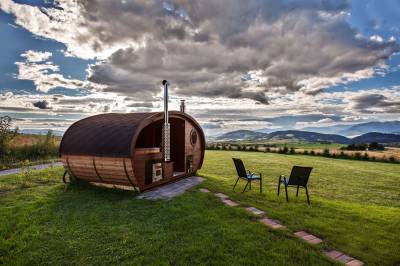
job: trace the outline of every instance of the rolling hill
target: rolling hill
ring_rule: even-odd
[[[347,144],[351,142],[352,141],[348,138],[340,135],[330,134],[325,134],[313,132],[293,130],[289,130],[285,131],[276,131],[268,134],[268,139],[272,140],[293,139],[304,141],[313,142],[325,142],[336,143]]]
[[[400,132],[400,121],[386,121],[382,122],[370,122],[350,125],[342,124],[335,125],[331,126],[319,127],[308,127],[300,129],[304,131],[316,132],[326,134],[337,134],[349,137],[352,136],[356,136],[372,132],[386,133],[395,134]]]
[[[390,134],[375,132],[370,132],[354,138],[349,138],[341,135],[335,134],[325,134],[314,132],[293,130],[281,131],[277,131],[269,133],[265,133],[248,130],[238,130],[223,134],[217,137],[216,140],[223,141],[251,140],[294,140],[312,142],[318,142],[316,143],[324,142],[345,144],[358,143],[369,143],[373,142],[384,143],[400,143],[400,135],[396,134]]]
[[[217,137],[216,139],[219,140],[250,140],[267,138],[269,134],[265,133],[248,130],[236,130],[238,131],[233,131],[229,132]]]
[[[376,132],[369,132],[371,133],[364,134],[360,136],[353,138],[352,141],[354,143],[369,143],[373,142],[384,143],[400,143],[400,135],[396,134],[388,134]]]

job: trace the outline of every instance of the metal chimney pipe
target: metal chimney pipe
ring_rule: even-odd
[[[162,85],[163,83],[164,89],[164,118],[163,137],[163,149],[164,161],[169,163],[170,159],[170,128],[168,110],[168,86],[169,84],[167,80],[163,80]]]
[[[181,100],[180,109],[180,111],[184,113],[185,111],[185,100]]]

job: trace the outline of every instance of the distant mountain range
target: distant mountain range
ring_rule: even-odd
[[[370,122],[350,125],[346,125],[342,124],[332,126],[322,127],[309,127],[300,129],[303,131],[308,131],[321,133],[326,134],[337,134],[350,137],[351,136],[355,136],[364,134],[372,132],[387,133],[400,133],[400,121],[386,121],[384,122]]]
[[[215,138],[220,141],[237,140],[295,140],[311,142],[324,142],[345,144],[358,143],[369,143],[373,142],[384,143],[400,143],[400,134],[391,134],[375,132],[372,132],[361,135],[354,138],[349,138],[341,135],[335,134],[325,134],[316,132],[302,131],[297,130],[277,131],[269,133],[265,133],[248,130],[239,130],[235,131],[229,132]]]

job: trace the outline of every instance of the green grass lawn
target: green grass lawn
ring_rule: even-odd
[[[60,182],[62,171],[60,167],[35,172],[30,175],[0,177],[0,264],[95,265],[113,264],[202,265],[334,265],[320,253],[324,248],[337,248],[372,265],[392,265],[400,262],[400,189],[397,181],[400,170],[400,165],[281,154],[219,151],[207,151],[205,162],[200,174],[208,177],[199,187],[206,187],[213,191],[224,192],[245,206],[254,206],[266,211],[269,217],[278,219],[289,227],[284,230],[273,230],[258,222],[255,217],[244,211],[241,207],[231,208],[224,205],[214,195],[199,192],[197,187],[179,197],[169,201],[156,201],[136,200],[132,192],[94,187],[86,184],[65,185]],[[277,174],[288,174],[293,164],[310,165],[315,168],[310,180],[311,208],[306,205],[303,192],[298,200],[294,197],[295,191],[290,191],[291,201],[287,204],[282,196],[280,200],[276,196]],[[237,191],[233,192],[234,172],[231,157],[241,157],[250,168],[262,172],[266,179],[265,193],[260,196],[254,184],[252,191],[242,194],[238,191],[244,186],[244,182],[239,184]],[[324,239],[324,244],[317,246],[312,246],[290,236],[288,232],[299,229],[308,231]]]

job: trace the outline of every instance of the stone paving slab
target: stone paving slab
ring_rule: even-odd
[[[238,206],[239,205],[238,203],[233,201],[229,199],[222,199],[222,202],[226,205],[232,207]]]
[[[335,250],[331,250],[323,253],[328,257],[333,260],[344,264],[348,266],[361,266],[365,264],[363,262],[345,254],[339,251]]]
[[[273,220],[268,218],[262,218],[264,219],[260,219],[260,223],[261,222],[270,227],[274,229],[284,228],[285,226],[278,221],[277,220]]]
[[[335,250],[333,250],[323,253],[328,257],[334,260],[342,255],[343,255],[343,253],[339,251]]]
[[[351,257],[345,254],[342,255],[336,258],[337,261],[344,263],[344,264],[349,262],[353,260],[354,258]]]
[[[318,244],[322,242],[323,241],[319,238],[311,234],[304,231],[297,231],[299,232],[295,232],[294,235],[295,236],[306,241],[307,242],[311,244]]]
[[[211,191],[205,188],[200,188],[200,191],[204,193],[208,193]]]
[[[353,259],[353,260],[345,264],[348,266],[362,266],[365,264],[361,261],[356,259]]]
[[[311,244],[319,244],[323,242],[322,239],[319,238],[315,236],[311,235],[307,236],[306,236],[302,238],[302,239]]]
[[[310,233],[308,233],[304,231],[299,231],[294,233],[295,236],[300,238],[309,234]]]
[[[255,215],[256,215],[260,216],[265,214],[265,212],[254,207],[250,207],[246,208],[246,210],[254,214]]]
[[[143,199],[156,200],[161,199],[166,200],[171,199],[177,196],[182,194],[194,186],[195,186],[204,181],[204,178],[196,176],[193,176],[179,180],[176,182],[168,184],[158,187],[153,190],[147,191],[137,196],[138,199]]]
[[[214,195],[222,199],[224,199],[229,198],[229,196],[222,193],[214,193]]]

